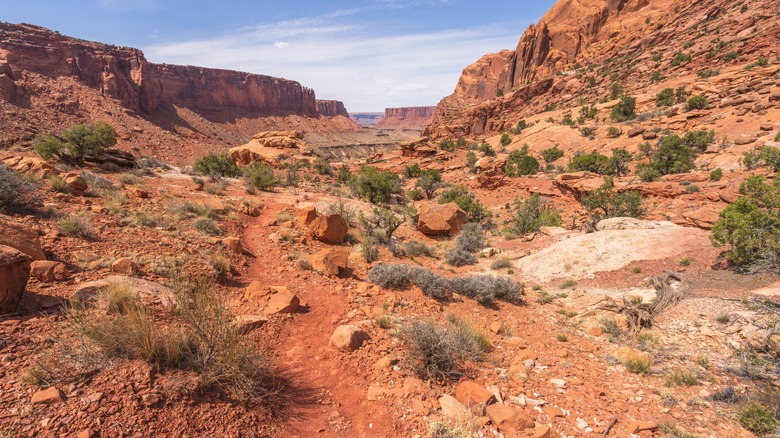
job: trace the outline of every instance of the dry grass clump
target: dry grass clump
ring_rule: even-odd
[[[16,211],[25,210],[38,203],[38,198],[35,193],[36,189],[36,185],[28,181],[19,174],[8,167],[4,163],[0,163],[0,211]]]
[[[68,236],[77,237],[89,240],[97,240],[97,233],[90,219],[86,215],[80,214],[72,214],[60,220],[58,225],[61,232]]]
[[[463,423],[453,423],[446,419],[442,419],[428,424],[427,438],[473,438],[474,428],[473,426]]]
[[[273,373],[267,360],[243,336],[223,298],[217,293],[212,280],[205,278],[188,279],[178,278],[172,282],[176,308],[169,323],[163,323],[159,317],[154,317],[130,286],[119,284],[111,285],[99,293],[99,300],[105,300],[108,313],[85,305],[75,305],[65,312],[65,327],[82,345],[82,357],[89,360],[123,358],[144,360],[159,367],[194,371],[198,377],[197,389],[218,388],[238,400],[262,400],[272,394]]]

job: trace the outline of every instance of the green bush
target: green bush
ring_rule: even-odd
[[[771,167],[776,172],[780,171],[780,148],[769,146],[764,146],[756,151],[746,151],[743,158],[743,164],[750,169],[758,167]]]
[[[474,153],[473,151],[469,151],[466,156],[467,163],[469,170],[470,173],[475,173],[476,171],[476,163],[478,159]]]
[[[580,130],[581,135],[590,139],[591,140],[595,139],[595,133],[597,128],[595,127],[581,127]]]
[[[563,151],[556,146],[551,147],[553,148],[549,148],[542,151],[542,156],[546,164],[550,164],[563,157],[564,155]]]
[[[623,131],[619,128],[614,126],[610,126],[608,129],[607,136],[609,138],[615,138],[620,137],[623,133]]]
[[[689,131],[684,135],[683,140],[688,147],[697,149],[703,153],[709,145],[715,142],[715,134],[714,130],[710,130],[702,129],[704,130]]]
[[[617,176],[619,177],[628,174],[629,169],[628,165],[632,160],[632,156],[625,148],[618,148],[612,151],[612,155],[607,163],[607,165],[604,174],[609,175]]]
[[[609,159],[607,156],[593,152],[595,153],[575,155],[571,160],[568,166],[569,171],[573,172],[582,171],[587,171],[600,174],[604,174],[609,164]]]
[[[711,172],[709,177],[710,181],[718,181],[722,180],[723,172],[721,168],[717,168],[712,171]]]
[[[692,60],[692,56],[689,54],[685,53],[681,51],[682,52],[678,52],[672,60],[670,65],[674,67],[686,64]]]
[[[419,179],[416,183],[415,187],[420,189],[425,195],[427,199],[431,199],[435,196],[435,192],[442,186],[442,182],[441,171],[434,169],[420,171]]]
[[[612,179],[605,176],[603,185],[582,198],[582,203],[589,211],[593,220],[596,222],[609,218],[616,217],[629,217],[640,218],[644,213],[640,192],[634,191],[618,192],[614,190]]]
[[[500,143],[502,146],[506,146],[510,144],[512,140],[509,134],[505,132],[501,134]]]
[[[463,186],[454,186],[443,191],[439,198],[439,204],[446,204],[452,202],[456,204],[467,213],[470,222],[480,222],[490,217],[490,212],[486,210],[480,201]]]
[[[780,179],[769,185],[762,176],[752,176],[740,185],[740,197],[720,212],[719,218],[712,228],[711,240],[715,246],[730,245],[730,251],[727,255],[728,259],[737,266],[745,270],[764,269],[775,271],[780,270]]]
[[[61,139],[45,133],[34,141],[34,149],[43,159],[71,159],[77,162],[81,162],[85,156],[99,156],[108,148],[114,146],[117,141],[117,133],[112,126],[104,122],[96,122],[98,123],[77,125],[69,128],[62,133]]]
[[[343,166],[339,167],[338,172],[336,178],[338,182],[342,184],[346,184],[350,182],[352,175],[349,169],[346,165],[341,165]]]
[[[403,193],[398,175],[388,171],[379,171],[376,167],[362,166],[351,182],[356,193],[361,197],[367,199],[371,202],[376,204],[389,202],[392,196]]]
[[[581,118],[586,119],[591,119],[595,118],[597,114],[597,110],[595,106],[595,105],[588,106],[586,105],[581,108],[579,113]]]
[[[321,157],[319,157],[315,160],[313,165],[318,174],[323,175],[333,175],[333,169],[330,165],[328,161]]]
[[[243,169],[249,185],[263,191],[269,191],[273,189],[277,183],[273,168],[265,163],[257,162]]]
[[[766,435],[780,430],[780,423],[776,417],[776,414],[769,408],[757,402],[749,402],[742,407],[739,412],[739,418],[740,422],[745,429],[758,435]]]
[[[453,140],[449,139],[442,139],[439,144],[440,148],[445,151],[452,152],[455,150],[455,144]]]
[[[675,103],[675,92],[673,88],[667,88],[659,92],[656,96],[656,103],[658,107],[672,107]]]
[[[477,223],[468,223],[463,226],[456,239],[456,248],[472,253],[476,253],[484,248],[486,239],[482,229]]]
[[[486,142],[484,142],[479,146],[478,151],[482,153],[486,156],[494,157],[496,154],[495,150]]]
[[[731,51],[729,52],[728,52],[724,55],[723,60],[725,62],[730,62],[738,58],[738,53],[735,51]]]
[[[540,199],[539,195],[535,193],[526,200],[515,200],[516,209],[511,222],[507,230],[512,236],[524,235],[529,233],[538,231],[541,226],[561,226],[562,222],[559,211]]]
[[[405,167],[402,173],[404,177],[409,178],[416,178],[420,176],[421,170],[419,164],[415,163],[413,164]]]
[[[636,116],[635,112],[636,104],[636,98],[628,96],[623,96],[620,102],[613,107],[611,113],[611,119],[616,122],[622,122],[628,120],[634,119]]]
[[[227,153],[223,153],[218,155],[211,153],[196,161],[193,168],[197,173],[215,178],[224,177],[237,177],[241,175],[242,171],[235,163]]]
[[[695,168],[694,160],[698,154],[698,150],[688,145],[685,139],[677,135],[673,134],[662,137],[658,144],[653,150],[650,156],[650,163],[637,166],[637,174],[645,181],[645,176],[652,175],[657,176],[670,174],[683,173],[687,172]]]
[[[694,95],[688,99],[687,106],[688,110],[706,109],[709,108],[709,104],[706,98],[698,95]]]
[[[526,150],[517,150],[511,152],[509,155],[504,169],[507,176],[516,177],[534,174],[539,171],[539,162],[533,157],[527,154]]]
[[[60,220],[59,224],[59,229],[64,235],[82,238],[88,240],[97,240],[98,235],[89,217],[83,214],[72,214]]]

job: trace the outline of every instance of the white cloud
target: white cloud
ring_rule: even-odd
[[[434,105],[453,90],[462,69],[486,53],[515,46],[519,35],[517,24],[494,25],[482,28],[458,29],[403,35],[381,35],[376,31],[382,27],[380,22],[340,23],[336,17],[353,15],[354,11],[350,10],[321,16],[260,25],[241,29],[232,34],[202,40],[155,44],[143,49],[151,61],[231,69],[294,79],[315,90],[318,98],[343,100],[350,111],[381,111],[384,107]]]

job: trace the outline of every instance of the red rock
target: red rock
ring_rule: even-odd
[[[12,247],[30,256],[32,260],[47,260],[43,251],[38,234],[27,226],[17,222],[6,216],[0,215],[0,244]]]
[[[318,217],[309,224],[309,228],[315,238],[325,243],[336,244],[344,242],[348,230],[348,226],[345,220],[338,214],[329,214]]]
[[[65,264],[60,262],[44,260],[34,260],[31,265],[31,275],[42,282],[47,283],[58,281],[64,281],[68,279],[70,274]]]
[[[64,402],[64,397],[61,391],[55,387],[52,386],[44,390],[39,391],[34,394],[31,400],[32,405],[41,404],[54,404]]]
[[[398,129],[421,130],[429,124],[433,116],[434,111],[436,107],[426,106],[421,107],[411,107],[389,108],[385,108],[385,116],[374,126],[378,129]]]
[[[473,381],[467,380],[461,380],[456,386],[454,392],[454,397],[461,403],[470,409],[474,407],[482,413],[487,405],[497,402],[494,394],[489,391],[482,385]]]
[[[31,269],[30,264],[30,257],[14,248],[0,244],[0,314],[9,314],[15,312],[25,290]]]
[[[532,438],[552,438],[553,436],[552,432],[549,426],[545,425],[546,424],[537,423],[534,427]]]
[[[336,328],[330,339],[330,344],[339,350],[345,352],[356,350],[361,347],[364,341],[370,339],[369,335],[355,325],[343,325]]]
[[[238,326],[241,333],[248,333],[262,326],[269,321],[268,319],[258,315],[237,315],[234,321]]]
[[[271,296],[264,310],[264,314],[271,315],[282,313],[294,313],[299,309],[300,301],[297,296],[285,288],[282,288]]]
[[[62,178],[66,184],[70,187],[72,193],[78,196],[83,196],[86,191],[89,187],[87,183],[81,175],[73,173],[66,173]]]
[[[315,206],[310,206],[299,209],[297,213],[297,223],[299,227],[303,227],[307,226],[317,218],[318,214]]]
[[[343,102],[335,100],[320,100],[316,100],[318,112],[321,114],[330,117],[340,116],[349,117],[349,115],[343,103]]]
[[[349,272],[348,266],[349,256],[349,251],[345,248],[336,247],[324,249],[310,256],[308,260],[311,264],[313,269],[328,276],[346,276]]]
[[[465,421],[470,420],[473,416],[470,410],[461,403],[455,398],[447,394],[443,394],[438,400],[442,413],[446,417],[458,421]]]
[[[136,264],[128,258],[124,257],[117,258],[112,264],[111,267],[112,272],[120,274],[128,275],[132,275],[136,272],[137,268]]]
[[[644,431],[654,431],[658,430],[659,426],[656,422],[631,421],[627,428],[628,433],[635,434]]]
[[[506,432],[511,430],[518,431],[534,427],[535,425],[533,421],[526,415],[522,412],[512,407],[500,404],[494,404],[487,406],[486,413],[492,424],[500,430],[498,431]]]
[[[467,220],[467,214],[454,203],[450,203],[442,205],[431,205],[426,203],[420,207],[417,226],[420,231],[427,235],[438,235],[457,234],[460,230]]]

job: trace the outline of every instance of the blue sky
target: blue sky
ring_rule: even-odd
[[[507,0],[330,0],[313,0],[278,2],[260,1],[112,0],[27,0],[4,5],[0,20],[16,23],[23,22],[44,26],[78,38],[140,48],[150,61],[231,69],[294,79],[315,90],[318,98],[343,100],[350,112],[381,111],[384,107],[434,105],[454,89],[461,70],[484,54],[514,48],[525,27],[536,22],[556,0],[513,1]]]

